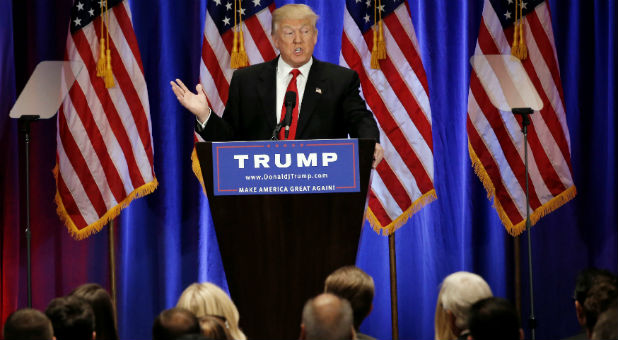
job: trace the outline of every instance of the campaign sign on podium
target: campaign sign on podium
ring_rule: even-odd
[[[360,181],[358,161],[358,139],[347,139],[345,140],[309,140],[212,143],[213,173],[213,181],[214,195],[252,195],[356,192],[360,192]]]

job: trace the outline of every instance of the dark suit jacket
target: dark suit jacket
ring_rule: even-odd
[[[367,110],[365,102],[359,94],[360,81],[358,75],[355,71],[333,64],[319,61],[313,58],[313,63],[309,72],[300,110],[296,135],[296,139],[314,139],[347,138],[348,134],[354,138],[372,138],[379,142],[379,130],[371,112]],[[198,124],[195,130],[207,141],[251,140],[269,140],[276,125],[276,110],[282,110],[276,107],[276,70],[278,58],[273,60],[234,71],[229,90],[229,96],[222,118],[212,114],[203,130]]]

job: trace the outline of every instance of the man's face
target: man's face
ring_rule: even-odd
[[[281,21],[278,26],[274,36],[274,45],[280,52],[281,58],[288,64],[294,68],[298,68],[308,62],[312,56],[315,45],[317,42],[317,30],[312,26],[310,21],[305,19],[287,19]]]

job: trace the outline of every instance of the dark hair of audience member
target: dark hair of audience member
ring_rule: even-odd
[[[471,305],[468,320],[468,324],[471,337],[476,340],[494,339],[513,340],[519,340],[521,336],[519,318],[517,312],[510,302],[504,299],[495,297],[490,297],[478,301]]]
[[[95,316],[95,324],[96,340],[118,340],[118,333],[116,323],[116,315],[112,300],[109,294],[104,288],[97,284],[93,283],[88,283],[78,287],[69,294],[69,296],[76,296],[81,298],[88,302],[92,308]]]
[[[598,340],[604,339],[609,340],[618,340],[618,300],[614,300],[611,306],[604,312],[599,316],[592,333],[591,339]]]
[[[208,339],[215,340],[231,340],[232,338],[228,329],[226,325],[226,321],[219,319],[222,317],[209,315],[203,317],[199,319],[200,326],[202,334]]]
[[[175,339],[183,335],[190,334],[200,334],[200,326],[197,317],[191,312],[183,308],[176,307],[165,310],[158,315],[153,324],[152,331],[152,340],[164,340]]]
[[[176,340],[213,340],[207,337],[202,334],[197,333],[197,334],[191,333],[193,334],[185,334],[180,336],[176,338],[173,339]]]
[[[590,289],[595,283],[600,282],[611,282],[616,280],[615,276],[610,272],[606,270],[594,268],[586,268],[579,272],[576,279],[576,283],[573,297],[582,307]]]
[[[371,310],[375,286],[373,279],[369,275],[359,268],[355,266],[345,266],[336,270],[327,277],[325,281],[325,292],[334,294],[343,298],[349,301],[353,310],[354,324],[355,329],[358,330],[362,322]]]
[[[36,309],[24,308],[25,309],[20,309],[10,314],[5,323],[3,332],[5,340],[19,340],[23,339],[42,340],[51,340],[53,337],[53,330],[52,325],[48,317],[44,314]]]
[[[618,296],[618,288],[614,282],[609,282],[603,281],[595,283],[589,290],[583,305],[583,309],[586,322],[586,327],[589,337],[591,336],[598,318],[603,312],[609,308]]]
[[[90,305],[83,299],[73,296],[54,298],[49,304],[45,312],[46,316],[50,319],[53,327],[54,335],[57,340],[72,339],[93,339],[93,334],[95,327],[95,320],[94,313]]]

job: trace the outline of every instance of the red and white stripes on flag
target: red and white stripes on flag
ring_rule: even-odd
[[[101,21],[106,15],[100,16],[99,1],[81,1],[75,2],[71,17],[71,29],[67,38],[65,55],[67,60],[78,60],[85,64],[59,110],[57,137],[57,164],[54,170],[57,189],[55,200],[58,214],[67,226],[71,235],[78,239],[83,239],[100,230],[135,198],[151,193],[158,185],[153,166],[153,147],[148,97],[140,55],[132,25],[130,9],[126,2],[109,1],[109,19],[105,26],[109,31],[109,44],[115,86],[107,89],[102,78],[97,76],[96,66],[99,53],[99,38],[106,33],[101,31]]]
[[[218,115],[222,115],[227,101],[230,81],[234,70],[230,67],[234,35],[233,29],[234,25],[234,9],[233,5],[218,1],[208,0],[203,36],[202,51],[200,66],[200,81],[206,94],[211,109]],[[271,29],[272,13],[276,7],[273,0],[248,1],[242,9],[243,16],[241,25],[244,35],[244,47],[251,65],[274,59],[277,55],[271,39]],[[194,149],[192,156],[193,171],[204,188],[200,165]],[[199,134],[195,133],[195,141],[204,141]]]
[[[382,1],[378,6],[382,11],[384,37],[387,55],[385,60],[380,60],[380,70],[371,69],[371,53],[373,45],[373,34],[372,30],[374,7],[367,7],[365,1],[347,0],[344,16],[344,28],[340,64],[355,70],[360,76],[363,95],[369,107],[376,117],[381,133],[380,142],[384,149],[384,158],[373,175],[367,217],[375,230],[384,234],[390,234],[405,223],[407,219],[425,205],[437,198],[433,183],[434,174],[431,114],[427,79],[420,56],[418,45],[408,6],[406,1]]]
[[[532,224],[570,200],[576,195],[570,157],[570,143],[559,71],[548,4],[537,0],[528,2],[524,17],[524,35],[529,57],[521,62],[544,104],[544,109],[531,115],[531,124],[528,128],[529,151],[528,149],[530,206]],[[493,107],[476,73],[471,70],[467,127],[470,157],[475,171],[483,183],[503,223],[510,234],[516,236],[525,230],[526,207],[525,192],[524,139],[521,130],[521,118],[517,118],[510,112],[502,112]],[[475,55],[510,54],[513,37],[514,6],[505,1],[485,0]]]

